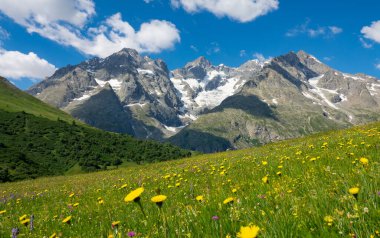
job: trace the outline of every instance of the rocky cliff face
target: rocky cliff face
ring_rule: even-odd
[[[169,138],[169,141],[186,148],[208,152],[245,147],[282,139],[295,137],[330,129],[341,128],[380,119],[380,82],[375,78],[361,74],[353,75],[340,72],[331,68],[305,52],[291,52],[264,62],[257,60],[251,60],[236,68],[221,65],[215,66],[205,58],[201,57],[179,69],[170,72],[163,61],[140,56],[135,50],[124,49],[104,59],[95,58],[74,66],[70,66],[57,70],[53,76],[29,89],[28,92],[48,103],[60,108],[91,125],[106,130],[131,134],[139,138],[148,138],[162,140]]]
[[[133,49],[124,49],[104,59],[95,58],[74,66],[68,66],[57,71],[53,76],[29,89],[29,93],[50,104],[60,108],[70,113],[79,119],[102,129],[125,133],[126,132],[140,138],[162,139],[164,133],[173,133],[165,128],[182,126],[179,116],[179,110],[183,105],[176,92],[169,78],[170,73],[165,63],[161,60],[153,60],[148,57],[142,57]]]

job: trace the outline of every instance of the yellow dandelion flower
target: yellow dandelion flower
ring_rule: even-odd
[[[121,189],[128,187],[127,186],[127,184],[123,184],[120,188]]]
[[[27,218],[27,215],[25,214],[23,215],[20,217],[19,216],[19,221],[21,221]]]
[[[359,162],[364,165],[368,165],[369,164],[369,160],[366,158],[363,157],[359,159]]]
[[[30,219],[23,219],[22,221],[21,219],[21,224],[27,226],[30,221]]]
[[[203,201],[204,199],[205,198],[201,195],[200,195],[196,197],[196,200],[199,201]]]
[[[282,175],[282,172],[280,171],[276,173],[279,177],[280,176]]]
[[[72,193],[69,194],[69,198],[73,197],[73,196],[76,194],[72,192]]]
[[[0,215],[6,213],[6,210],[1,210],[0,213]]]
[[[175,186],[178,187],[182,184],[179,183],[176,183]]]
[[[257,237],[260,230],[261,229],[257,226],[253,225],[254,226],[248,226],[244,227],[244,226],[241,227],[239,232],[237,233],[237,237],[240,238],[253,238]]]
[[[264,166],[268,164],[268,162],[266,161],[262,161],[262,165],[264,165]]]
[[[262,182],[265,183],[269,183],[268,176],[264,176],[262,179]]]
[[[74,205],[73,203],[73,207],[75,207],[79,206],[79,203],[75,203]]]
[[[357,195],[359,193],[360,189],[358,187],[354,187],[352,188],[351,188],[348,190],[350,194],[355,195]]]
[[[152,203],[153,202],[156,203],[160,203],[164,202],[167,198],[167,196],[163,195],[158,195],[151,198]]]
[[[62,223],[70,224],[72,217],[73,216],[70,216],[66,217],[63,221],[62,219]]]
[[[130,202],[134,201],[135,202],[139,201],[140,197],[144,190],[144,189],[145,188],[141,187],[134,190],[127,195],[124,200],[126,202]]]
[[[334,220],[332,216],[329,215],[324,217],[324,221],[326,222],[328,226],[332,226],[332,224]]]
[[[118,227],[120,223],[120,221],[114,221],[115,222],[112,222],[111,226],[113,227],[111,228]]]
[[[223,204],[227,204],[232,203],[234,202],[235,198],[231,197],[229,197],[223,201]]]
[[[58,236],[56,235],[58,234],[54,233],[48,238],[56,238]]]
[[[235,188],[231,190],[233,191],[231,192],[236,193],[237,191],[237,189]]]

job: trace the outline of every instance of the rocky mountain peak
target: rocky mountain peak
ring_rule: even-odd
[[[195,60],[191,62],[186,64],[185,67],[186,68],[190,69],[188,68],[200,67],[205,69],[210,67],[212,66],[211,62],[204,57],[205,56],[202,56],[200,57]]]

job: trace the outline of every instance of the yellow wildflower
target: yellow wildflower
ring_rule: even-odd
[[[227,204],[232,203],[234,202],[235,198],[231,197],[229,197],[223,201],[223,204]]]
[[[204,199],[205,198],[201,195],[200,195],[196,197],[196,200],[199,201],[203,201]]]
[[[239,232],[237,233],[237,237],[240,238],[253,238],[257,237],[260,230],[261,229],[257,226],[253,225],[254,226],[248,226],[244,227],[244,226],[241,227]]]
[[[363,158],[360,158],[359,162],[364,165],[368,165],[369,161],[367,158],[361,157]]]
[[[144,190],[144,188],[140,187],[142,188],[137,188],[139,189],[134,190],[127,195],[124,200],[126,202],[130,202],[134,201],[137,202],[140,198],[140,197]]]
[[[72,217],[73,216],[69,216],[65,218],[62,222],[63,223],[70,224]]]

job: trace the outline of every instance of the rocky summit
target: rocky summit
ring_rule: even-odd
[[[362,74],[347,74],[331,68],[306,52],[293,52],[267,60],[250,60],[239,67],[215,66],[203,56],[187,64],[183,68],[170,71],[163,61],[141,56],[134,49],[124,49],[104,59],[94,58],[80,64],[59,69],[50,77],[29,89],[28,92],[40,99],[71,114],[75,117],[93,126],[109,131],[127,133],[139,138],[167,140],[184,148],[206,152],[220,151],[247,147],[284,139],[297,137],[326,130],[343,128],[380,119],[380,82],[376,78]]]

